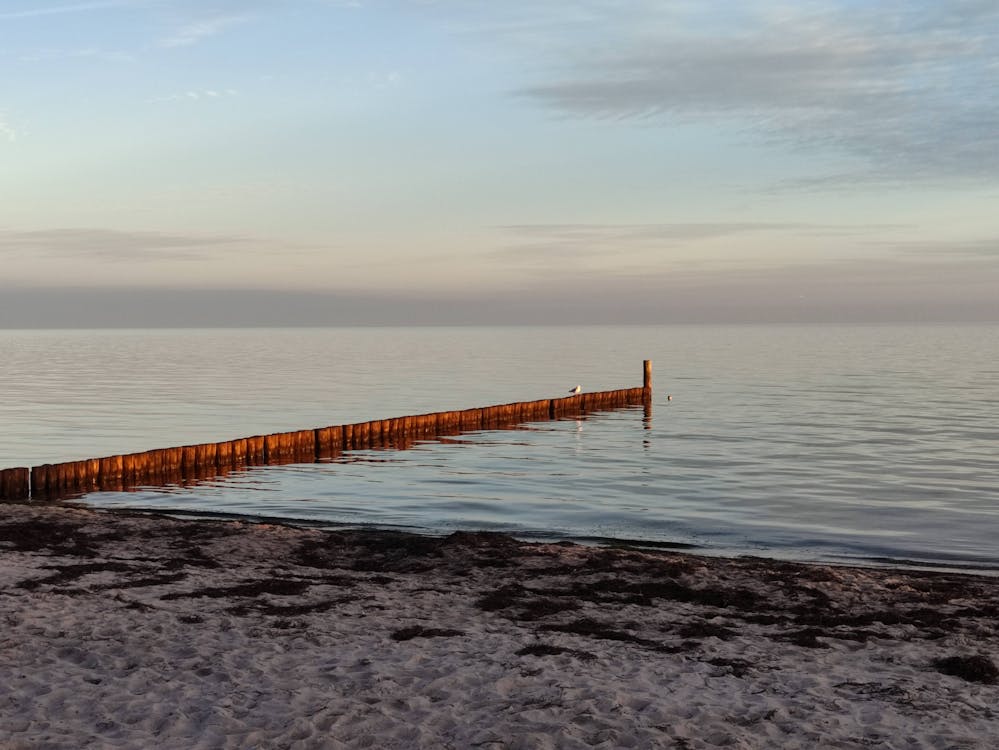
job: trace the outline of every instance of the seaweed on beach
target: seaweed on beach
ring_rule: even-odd
[[[47,551],[53,554],[81,557],[96,557],[98,552],[93,542],[98,541],[82,531],[78,523],[32,519],[27,521],[0,523],[0,542],[12,549],[23,552],[36,552]]]
[[[569,622],[542,625],[541,630],[551,632],[558,632],[638,645],[656,651],[666,653],[678,653],[684,651],[685,647],[668,646],[660,642],[638,636],[619,628],[637,629],[637,625],[625,623],[616,623],[617,627],[589,618],[581,618]]]
[[[480,610],[487,611],[513,610],[505,613],[508,618],[517,621],[532,621],[581,608],[581,602],[568,597],[551,597],[537,596],[537,592],[517,584],[511,584],[488,593],[477,600],[476,605]]]
[[[396,630],[391,635],[392,639],[398,641],[407,641],[415,638],[463,636],[464,632],[459,630],[442,628],[429,628],[418,625],[413,625]]]
[[[515,653],[520,656],[552,656],[566,654],[574,657],[583,661],[592,661],[597,658],[594,654],[582,650],[541,643],[535,643],[520,649]]]
[[[748,590],[733,588],[696,588],[684,585],[675,580],[650,580],[630,581],[616,577],[603,579],[593,582],[578,584],[571,589],[572,595],[581,596],[598,600],[603,596],[616,598],[622,603],[643,606],[651,606],[657,600],[667,600],[720,608],[734,608],[738,610],[755,609],[759,600],[758,595]]]
[[[276,579],[268,578],[229,586],[209,587],[204,587],[188,592],[171,592],[159,597],[163,600],[172,600],[184,598],[198,598],[255,597],[266,594],[278,596],[295,596],[304,593],[313,583],[309,581]]]
[[[324,570],[344,568],[368,572],[421,572],[430,568],[423,559],[440,556],[440,540],[434,538],[389,531],[369,531],[365,532],[331,532],[318,538],[306,540],[299,545],[292,561],[301,566]]]
[[[56,586],[74,581],[91,574],[105,572],[122,572],[143,571],[144,568],[129,564],[113,562],[97,562],[89,563],[45,566],[49,569],[58,571],[47,577],[22,581],[17,584],[18,588],[29,590],[34,590],[43,585]]]
[[[759,665],[740,659],[713,658],[706,661],[706,663],[719,667],[729,669],[733,677],[742,678],[753,668],[759,668]]]
[[[818,640],[819,637],[827,637],[827,632],[813,628],[807,628],[802,630],[783,634],[779,639],[788,641],[796,645],[807,648],[829,648],[828,644]]]
[[[94,591],[113,589],[146,588],[146,587],[167,585],[178,582],[187,578],[186,573],[168,573],[166,574],[153,575],[121,581],[116,581],[92,587]]]
[[[722,640],[728,640],[737,635],[737,631],[729,627],[701,620],[689,622],[682,626],[676,631],[679,636],[685,638],[699,638],[716,637]]]
[[[967,681],[989,684],[995,684],[999,678],[999,671],[990,658],[984,655],[979,655],[954,656],[938,659],[932,665],[940,672],[946,675],[958,677]]]
[[[355,601],[357,597],[349,596],[291,605],[276,605],[263,602],[256,602],[252,605],[230,608],[229,612],[235,614],[245,614],[251,610],[267,615],[273,615],[285,617],[295,617],[310,614],[323,613],[343,604]]]

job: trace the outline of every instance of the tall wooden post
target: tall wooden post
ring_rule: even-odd
[[[652,387],[652,360],[643,360],[643,388],[647,391],[651,391]]]

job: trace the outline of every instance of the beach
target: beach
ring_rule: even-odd
[[[968,574],[801,564],[749,557],[726,559],[663,551],[520,542],[506,536],[474,532],[431,537],[376,530],[322,530],[229,521],[186,520],[58,506],[8,504],[0,512],[0,748],[816,748],[992,748],[999,733],[999,690],[994,660],[999,644],[999,579]]]

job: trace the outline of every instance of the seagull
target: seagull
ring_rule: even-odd
[[[568,392],[572,395],[576,395],[580,394],[582,390],[581,385],[577,385]]]

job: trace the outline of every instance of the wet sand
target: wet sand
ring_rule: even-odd
[[[441,539],[378,531],[326,531],[247,523],[190,521],[47,506],[0,505],[0,748],[714,748],[992,748],[999,733],[999,690],[993,658],[999,645],[999,579],[960,574],[795,564],[755,558],[723,559],[676,553],[519,542],[501,535],[460,533]]]

